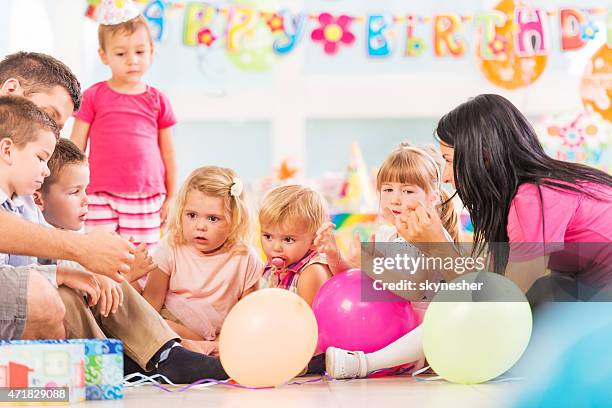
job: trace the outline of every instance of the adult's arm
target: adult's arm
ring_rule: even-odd
[[[22,219],[8,212],[0,211],[0,224],[2,232],[0,236],[0,252],[34,256],[41,258],[58,259],[64,259],[76,261],[90,271],[107,276],[119,282],[123,281],[122,273],[128,273],[134,258],[133,254],[134,248],[131,243],[114,234],[101,231],[95,231],[85,234],[48,228]]]

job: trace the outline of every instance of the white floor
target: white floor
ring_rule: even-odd
[[[177,393],[168,393],[154,387],[148,386],[126,389],[125,400],[113,401],[90,401],[77,406],[82,407],[116,408],[123,407],[168,408],[204,407],[292,408],[311,407],[322,408],[327,407],[352,408],[367,407],[384,408],[397,406],[402,408],[449,407],[467,407],[471,408],[486,407],[510,407],[521,384],[514,382],[473,385],[456,385],[441,381],[417,381],[410,377],[388,377],[375,379],[340,381],[326,381],[302,385],[291,385],[269,390],[247,390],[219,385]]]

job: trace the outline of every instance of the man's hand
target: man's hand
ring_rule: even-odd
[[[87,269],[98,274],[107,276],[117,282],[125,281],[122,275],[130,271],[130,265],[135,261],[134,253],[135,249],[133,244],[113,233],[106,232],[101,230],[94,230],[85,234],[78,234],[79,238],[76,261]]]

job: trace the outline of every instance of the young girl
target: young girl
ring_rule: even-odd
[[[443,221],[444,229],[444,242],[457,243],[460,239],[458,215],[452,202],[448,202],[448,195],[441,187],[441,177],[439,165],[433,156],[438,156],[433,149],[417,148],[403,142],[383,163],[377,175],[377,190],[380,196],[380,211],[383,218],[390,226],[384,225],[380,227],[373,238],[373,242],[402,242],[407,253],[416,258],[422,251],[402,238],[395,227],[398,217],[414,211],[435,211]],[[365,377],[371,372],[417,361],[422,365],[423,358],[421,338],[421,325],[409,333],[386,347],[374,353],[365,354],[361,351],[348,351],[333,347],[328,348],[326,352],[326,367],[329,374],[336,379]],[[361,261],[360,239],[357,234],[346,259],[338,251],[332,231],[333,224],[327,222],[318,232],[315,242],[319,250],[326,253],[334,272],[338,273],[351,267],[359,269]],[[445,277],[440,275],[440,271],[424,271],[428,280],[441,280]],[[423,300],[430,300],[434,293],[422,293]],[[424,304],[412,303],[417,308],[424,308]]]
[[[143,294],[145,298],[168,322],[171,327],[184,339],[196,340],[200,347],[198,351],[208,354],[216,354],[218,350],[217,336],[228,312],[240,299],[252,291],[261,276],[263,266],[257,251],[250,245],[253,226],[249,207],[241,181],[233,170],[207,165],[192,172],[180,190],[170,215],[168,234],[152,250],[152,258],[159,267],[149,275]]]
[[[99,54],[102,62],[110,67],[112,75],[109,80],[96,83],[84,92],[82,105],[76,116],[71,138],[79,148],[85,151],[90,140],[89,160],[91,172],[91,182],[87,190],[90,201],[86,229],[101,227],[117,232],[122,236],[133,239],[135,243],[155,244],[160,239],[160,227],[165,222],[168,204],[175,191],[175,162],[171,128],[176,122],[170,103],[162,92],[142,82],[142,77],[150,66],[153,55],[153,44],[146,20],[130,0],[121,3],[111,0],[103,0],[99,10],[101,24],[98,31],[99,41]]]
[[[268,260],[258,288],[283,288],[298,294],[311,306],[317,292],[326,280],[330,278],[331,274],[324,255],[317,252],[314,247],[314,241],[316,232],[327,219],[328,215],[324,199],[317,193],[309,188],[297,185],[288,185],[273,189],[265,197],[259,213],[259,219],[261,227],[261,241],[264,252]]]

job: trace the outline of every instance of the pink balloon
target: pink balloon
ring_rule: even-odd
[[[354,269],[335,276],[324,284],[320,289],[315,298],[312,306],[318,325],[319,334],[318,343],[318,348],[323,351],[332,346],[354,351],[374,352],[386,346],[412,330],[419,324],[419,318],[412,308],[410,303],[389,292],[382,294],[380,299],[385,301],[362,301],[362,285],[371,285],[371,279],[359,270]]]

